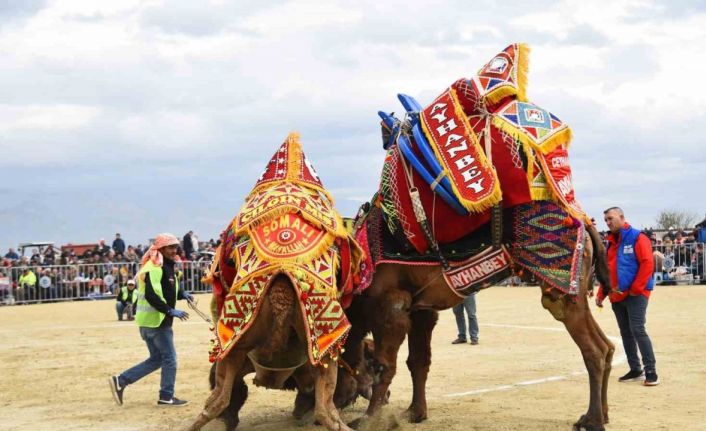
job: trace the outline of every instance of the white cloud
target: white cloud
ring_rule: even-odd
[[[699,51],[706,37],[706,12],[701,8],[663,1],[562,1],[484,2],[477,8],[466,2],[376,1],[348,2],[240,0],[236,2],[175,0],[102,2],[86,1],[52,1],[6,16],[0,28],[0,80],[3,84],[0,111],[0,152],[29,151],[34,155],[24,160],[22,170],[67,164],[79,172],[94,164],[132,168],[139,163],[162,167],[165,176],[181,163],[227,163],[239,176],[256,175],[289,130],[300,130],[305,150],[329,187],[339,195],[339,204],[355,209],[354,200],[371,195],[377,185],[382,156],[376,110],[401,111],[395,93],[407,92],[426,104],[457,78],[470,76],[504,46],[519,40],[532,46],[528,95],[535,101],[571,124],[575,132],[572,160],[579,199],[586,195],[587,207],[594,212],[620,201],[649,202],[660,188],[663,205],[681,206],[686,196],[703,203],[706,197],[697,184],[703,183],[702,136],[706,136],[706,91],[699,82],[706,73],[706,63]],[[234,187],[250,187],[254,178],[236,179],[220,164],[221,172],[191,170],[190,180],[211,185],[226,176]],[[120,182],[107,174],[84,181],[68,171],[62,184]],[[16,177],[16,160],[0,159],[4,175]],[[644,205],[639,216],[648,220],[649,205]]]
[[[25,131],[30,131],[35,130],[43,133],[61,130],[78,129],[90,123],[100,113],[100,109],[96,107],[73,105],[35,106],[22,106],[0,105],[0,132]]]

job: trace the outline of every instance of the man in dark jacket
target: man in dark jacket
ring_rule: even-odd
[[[630,368],[628,373],[618,379],[621,382],[635,381],[644,379],[644,386],[654,386],[659,384],[654,353],[651,341],[645,329],[647,304],[654,284],[653,274],[654,264],[651,243],[648,237],[628,224],[625,220],[623,211],[617,207],[611,207],[604,212],[604,219],[610,232],[607,236],[608,241],[607,258],[612,284],[617,288],[608,295],[619,327],[624,348]],[[602,287],[598,292],[596,299],[597,306],[601,308],[605,297]],[[638,354],[638,347],[642,357],[643,369]]]
[[[192,255],[194,252],[194,247],[192,235],[193,235],[193,231],[189,231],[188,233],[184,235],[183,240],[183,246],[184,254],[187,260],[191,260],[192,259]]]
[[[114,253],[119,254],[121,255],[125,253],[126,246],[122,238],[121,237],[120,233],[116,233],[115,239],[114,240],[112,244],[112,249],[116,252]]]

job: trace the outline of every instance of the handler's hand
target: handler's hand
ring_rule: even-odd
[[[603,300],[605,299],[600,299],[597,295],[595,301],[597,307],[602,308],[603,306]]]
[[[184,321],[188,320],[189,316],[190,315],[186,312],[181,310],[174,309],[170,309],[172,310],[169,310],[169,315],[173,317],[176,317]]]

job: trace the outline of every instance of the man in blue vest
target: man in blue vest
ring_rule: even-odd
[[[161,234],[156,237],[155,242],[143,256],[140,269],[137,274],[138,288],[136,321],[139,327],[141,336],[147,346],[150,356],[144,361],[118,375],[110,377],[109,382],[114,398],[118,405],[123,405],[123,392],[126,386],[161,368],[161,378],[158,405],[180,406],[187,404],[187,401],[176,398],[174,393],[177,365],[176,353],[173,340],[172,323],[174,316],[184,321],[188,319],[188,313],[175,309],[177,299],[192,300],[192,296],[181,288],[174,268],[179,242],[177,238],[170,234]]]
[[[623,210],[617,207],[612,207],[604,211],[604,219],[610,232],[606,237],[608,241],[607,260],[612,283],[617,289],[608,294],[616,317],[630,370],[627,374],[619,378],[620,382],[638,381],[643,380],[645,386],[655,386],[659,384],[654,353],[651,341],[645,329],[647,304],[654,285],[653,273],[654,263],[650,239],[644,234],[629,225],[625,220]],[[596,297],[596,305],[601,308],[605,295],[601,286]],[[638,354],[638,347],[642,357],[643,369]]]

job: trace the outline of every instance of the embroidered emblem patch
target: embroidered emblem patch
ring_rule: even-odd
[[[326,233],[325,231],[314,227],[298,214],[292,213],[287,213],[261,224],[251,230],[253,241],[257,251],[265,260],[275,260],[292,259],[304,255],[308,255],[313,251],[320,249]]]

